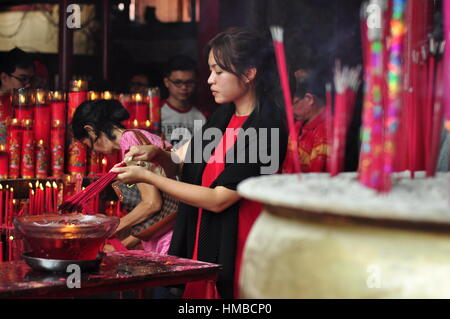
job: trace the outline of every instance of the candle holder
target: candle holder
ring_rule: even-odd
[[[39,89],[32,92],[31,97],[32,103],[34,106],[34,128],[35,136],[36,140],[50,141],[51,116],[51,107],[49,103],[51,96],[48,91]]]
[[[87,100],[88,95],[87,94],[88,87],[88,83],[86,79],[82,78],[74,78],[70,83],[70,89],[68,103],[68,116],[67,123],[70,123],[73,117],[73,115],[77,107],[82,103]]]
[[[65,93],[61,91],[51,91],[49,95],[50,95],[50,102],[51,114],[52,126],[53,128],[55,121],[59,121],[63,127],[65,127],[66,121],[66,101],[67,97],[66,93]]]
[[[13,92],[12,102],[14,117],[21,121],[26,119],[31,120],[33,119],[33,109],[31,101],[31,91],[25,87],[20,89],[14,89]]]

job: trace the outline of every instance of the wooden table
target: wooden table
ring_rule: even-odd
[[[219,265],[140,251],[132,251],[128,252],[118,252],[110,253],[104,257],[98,270],[87,273],[81,273],[81,287],[69,289],[67,283],[67,279],[73,273],[47,273],[34,270],[23,261],[6,262],[0,263],[0,298],[64,298],[133,290],[142,291],[146,288],[181,284],[189,282],[202,281],[207,281],[207,296],[212,297],[216,280],[221,269]]]

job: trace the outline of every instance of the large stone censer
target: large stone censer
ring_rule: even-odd
[[[252,179],[243,182],[238,189],[242,196],[264,203],[264,210],[252,229],[244,252],[240,288],[242,298],[450,298],[450,207],[448,201],[448,174],[440,174],[436,179],[425,179],[422,175],[411,181],[408,174],[400,174],[395,176],[393,193],[386,195],[380,195],[371,190],[362,187],[356,180],[356,174],[344,174],[334,179],[325,174],[304,174],[300,176],[271,176]]]

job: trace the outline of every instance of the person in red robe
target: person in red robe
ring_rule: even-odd
[[[330,142],[327,127],[325,108],[326,99],[325,76],[322,74],[313,74],[315,73],[306,76],[303,80],[298,83],[293,102],[293,110],[298,133],[299,156],[301,164],[301,171],[305,173],[327,172],[327,164],[330,153]]]
[[[258,34],[245,28],[233,28],[215,36],[207,46],[208,62],[211,73],[208,82],[216,103],[222,104],[201,129],[188,142],[171,154],[153,146],[132,147],[126,157],[130,156],[135,160],[150,160],[161,164],[169,178],[181,170],[180,181],[164,178],[138,167],[116,167],[112,171],[119,174],[117,178],[124,183],[147,182],[181,201],[176,221],[169,254],[223,265],[223,269],[219,276],[215,296],[226,299],[239,297],[238,285],[243,249],[250,230],[261,210],[260,204],[242,199],[236,190],[239,183],[247,178],[278,172],[286,154],[288,137],[280,92],[275,56],[272,43]],[[207,285],[203,283],[186,284],[183,298],[206,298]]]

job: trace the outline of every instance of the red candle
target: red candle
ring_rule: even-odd
[[[34,213],[33,201],[34,199],[34,192],[32,183],[29,183],[29,215],[33,215]]]
[[[71,123],[72,118],[75,111],[81,103],[82,103],[87,100],[88,95],[87,94],[87,89],[88,85],[87,81],[80,79],[76,79],[71,82],[71,89],[70,87],[71,92],[69,92],[68,105],[68,114],[67,123]]]
[[[35,136],[36,140],[40,140],[49,141],[50,139],[50,133],[51,115],[52,117],[50,104],[48,102],[48,92],[45,90],[36,90],[33,95],[34,109],[34,126]]]
[[[36,178],[47,178],[48,176],[48,159],[47,161],[48,148],[44,140],[39,140],[37,144],[36,151]]]
[[[55,123],[55,121],[58,121],[64,126],[66,119],[66,94],[62,92],[58,91],[52,91],[50,94],[51,101],[50,103],[51,113],[51,117],[52,123]]]
[[[53,211],[56,212],[58,211],[58,187],[55,181],[54,180],[52,184],[53,188]]]
[[[106,174],[107,171],[106,170],[108,162],[107,158],[104,157],[101,162],[102,170],[102,175]]]
[[[1,144],[0,147],[0,179],[7,179],[8,177],[8,152],[6,152],[6,146],[5,144]]]
[[[1,183],[0,185],[0,229],[2,228],[3,220],[4,209],[3,208],[3,187]],[[1,257],[0,260],[1,262]],[[1,243],[1,239],[0,241]]]
[[[35,178],[35,146],[34,133],[32,129],[31,120],[25,120],[23,134],[23,139],[21,157],[21,174],[22,178]]]
[[[13,105],[14,117],[20,121],[29,120],[33,120],[33,108],[30,99],[30,91],[25,88],[20,89],[15,89],[13,95]]]
[[[111,154],[106,156],[107,161],[106,168],[106,172],[109,172],[113,167],[113,166],[121,161],[120,156],[121,158],[121,153],[118,151],[115,152]]]
[[[7,222],[9,214],[9,185],[6,185],[5,196],[4,209],[5,207],[4,220],[4,224],[5,228],[7,226]]]
[[[52,187],[50,182],[48,180],[45,185],[45,212],[53,212],[53,203],[51,199],[52,191]]]
[[[85,177],[86,173],[87,151],[86,146],[81,142],[76,140],[72,140],[72,142],[69,147],[69,155],[68,172],[73,175],[79,174]]]
[[[13,179],[19,178],[20,172],[21,151],[22,139],[22,134],[18,119],[13,119],[9,127],[7,140],[9,157],[9,177]]]
[[[133,120],[136,120],[139,128],[143,128],[145,126],[145,122],[150,119],[149,118],[149,108],[148,103],[145,102],[141,94],[137,93],[138,94],[133,94],[132,99],[134,105],[135,111],[135,116]]]
[[[44,188],[42,183],[40,183],[39,186],[39,203],[39,209],[38,209],[40,213],[45,213],[44,202]]]
[[[53,123],[52,132],[50,142],[51,140],[51,173],[53,177],[57,178],[61,178],[64,173],[64,159],[65,133],[65,129],[63,125],[63,122],[59,120],[55,120]]]
[[[8,227],[11,225],[11,221],[13,216],[15,212],[14,211],[14,204],[13,200],[14,196],[14,188],[12,187],[10,188],[9,197],[9,210],[8,208],[9,213],[8,217],[5,221]]]
[[[6,144],[7,136],[7,127],[9,122],[10,122],[12,115],[12,97],[10,93],[8,92],[0,92],[0,145],[2,145]]]
[[[93,176],[98,175],[100,174],[102,169],[101,166],[101,162],[102,154],[94,150],[93,149],[90,153],[89,166],[89,176]]]
[[[148,91],[149,103],[150,118],[151,124],[151,132],[155,134],[159,135],[161,131],[161,105],[160,92],[158,87],[154,87],[156,88],[152,88]]]
[[[130,95],[122,94],[119,97],[119,101],[121,102],[124,107],[128,112],[130,116],[128,120],[124,123],[123,123],[126,128],[130,128],[132,124],[132,123],[136,116],[136,112],[134,103],[132,102],[131,97]]]

